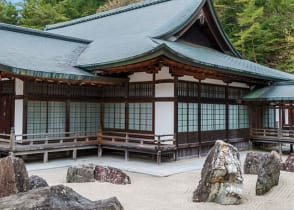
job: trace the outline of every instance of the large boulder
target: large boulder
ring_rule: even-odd
[[[264,154],[261,159],[258,172],[258,177],[256,185],[256,195],[262,195],[269,191],[274,186],[278,185],[280,173],[281,162],[281,158],[277,152],[273,151],[269,154]]]
[[[201,172],[201,179],[197,188],[194,192],[193,197],[193,202],[214,202],[219,203],[225,205],[240,204],[241,202],[242,185],[243,181],[240,161],[238,149],[233,146],[229,144],[219,140],[217,140],[213,148],[209,152]]]
[[[83,165],[81,166],[79,166],[69,167],[67,173],[66,182],[69,183],[76,183],[91,182],[95,182],[94,175],[94,173],[95,167],[90,165],[91,166],[87,166]]]
[[[96,180],[102,182],[108,182],[114,184],[131,184],[131,182],[130,178],[127,174],[120,170],[116,168],[109,167],[103,166],[96,166],[95,169],[95,175],[94,175]]]
[[[0,197],[4,197],[7,196],[21,192],[25,192],[29,190],[29,180],[27,171],[25,165],[24,161],[22,159],[11,156],[8,156],[8,157],[0,159]]]
[[[286,161],[285,162],[284,164],[283,162],[283,170],[290,172],[294,172],[294,153],[291,153],[288,157]]]
[[[29,179],[29,190],[35,189],[43,187],[47,187],[49,186],[46,180],[41,177],[34,175],[32,176],[30,176]]]
[[[6,197],[0,199],[1,210],[8,210],[35,209],[50,210],[48,209],[61,210],[120,210],[124,209],[116,197],[104,200],[96,201],[91,201],[83,197],[74,191],[70,188],[62,185],[56,185],[58,186],[40,188],[29,191],[24,193],[20,193]]]
[[[246,156],[246,158],[244,164],[244,174],[258,174],[258,170],[260,163],[260,162],[262,155],[261,153],[252,152],[248,152]]]

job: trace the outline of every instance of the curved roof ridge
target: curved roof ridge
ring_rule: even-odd
[[[49,38],[57,39],[65,41],[75,42],[79,43],[88,44],[92,42],[91,40],[88,40],[74,37],[62,35],[57,34],[44,31],[40,30],[23,27],[9,24],[1,23],[0,21],[0,30],[3,29],[9,31],[22,33],[32,35],[44,37]]]
[[[128,5],[127,6],[121,7],[103,12],[87,16],[81,18],[75,19],[68,21],[65,22],[48,25],[45,28],[45,30],[48,30],[60,28],[76,24],[93,20],[110,16],[115,15],[121,13],[127,12],[133,10],[139,9],[145,7],[150,6],[161,3],[169,1],[172,1],[170,0],[145,0],[145,1]]]

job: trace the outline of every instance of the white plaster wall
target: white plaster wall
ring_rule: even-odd
[[[160,84],[156,84],[155,87],[155,97],[174,97],[174,84],[172,83],[162,83]]]
[[[23,95],[24,91],[24,82],[21,80],[17,78],[15,80],[15,87],[16,95]]]
[[[14,120],[15,134],[23,134],[23,99],[16,99],[15,102],[15,115]],[[18,138],[17,140],[19,140]]]
[[[284,117],[286,126],[287,125],[289,124],[289,110],[287,109],[284,110]]]
[[[155,75],[155,79],[157,80],[166,79],[174,79],[173,77],[169,72],[169,67],[163,66],[159,72]]]
[[[186,75],[182,77],[179,77],[179,80],[185,81],[198,82],[199,82],[199,80],[194,78],[195,77],[190,76],[186,76]]]
[[[174,134],[174,102],[156,102],[155,105],[155,134],[158,135]]]
[[[144,72],[138,72],[136,73],[135,73],[129,76],[130,80],[130,82],[139,82],[152,81],[153,79],[153,74],[149,74]]]
[[[244,83],[234,82],[233,82],[228,85],[234,87],[246,88],[250,88],[251,87]]]
[[[213,79],[204,79],[206,80],[202,80],[201,83],[213,84],[218,85],[226,85],[226,83],[221,80]]]

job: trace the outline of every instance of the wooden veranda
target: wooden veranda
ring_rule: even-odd
[[[293,152],[294,136],[294,107],[291,101],[287,101],[273,102],[264,103],[266,102],[251,102],[251,117],[250,138],[253,143],[256,142],[275,144],[278,144],[280,148],[281,153],[283,143],[284,144],[289,144],[291,152]]]
[[[287,81],[285,82],[278,82],[266,87],[254,90],[243,98],[250,107],[251,118],[250,123],[250,138],[252,142],[272,143],[280,145],[280,153],[282,148],[282,144],[290,144],[290,151],[293,152],[294,136],[294,81]]]
[[[72,151],[72,159],[76,160],[78,150],[97,149],[98,157],[102,157],[102,150],[107,149],[123,151],[125,155],[125,160],[129,160],[129,152],[133,152],[153,155],[156,156],[157,163],[160,164],[162,155],[170,154],[175,159],[176,149],[174,135],[153,135],[122,132],[103,132],[100,129],[95,135],[84,132],[48,133],[15,135],[13,128],[10,134],[0,134],[0,154],[8,155],[9,154],[16,156],[43,154],[43,159],[44,163],[48,162],[48,153]]]

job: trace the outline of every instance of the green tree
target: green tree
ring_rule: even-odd
[[[216,9],[226,32],[227,32],[231,40],[236,47],[242,54],[245,57],[253,61],[272,67],[287,71],[294,71],[294,22],[294,0],[219,0],[215,0]]]
[[[134,3],[144,1],[142,0],[108,0],[105,4],[97,9],[97,13],[113,9],[124,6]]]
[[[24,26],[33,28],[42,29],[46,25],[64,21],[69,20],[67,17],[62,14],[58,13],[57,9],[56,8],[56,4],[49,3],[49,1],[43,0],[26,0],[25,2],[21,4],[22,9],[21,12],[21,19],[20,24]],[[54,1],[52,2],[56,2],[58,1]]]
[[[19,19],[18,10],[17,10],[15,5],[9,2],[8,4],[6,1],[0,1],[0,22],[2,22],[10,24],[14,24],[14,25],[18,24]]]
[[[97,8],[103,4],[106,0],[27,0],[20,4],[21,8],[21,19],[20,24],[28,27],[41,29],[48,24],[52,24],[69,20],[93,14],[95,14]]]

